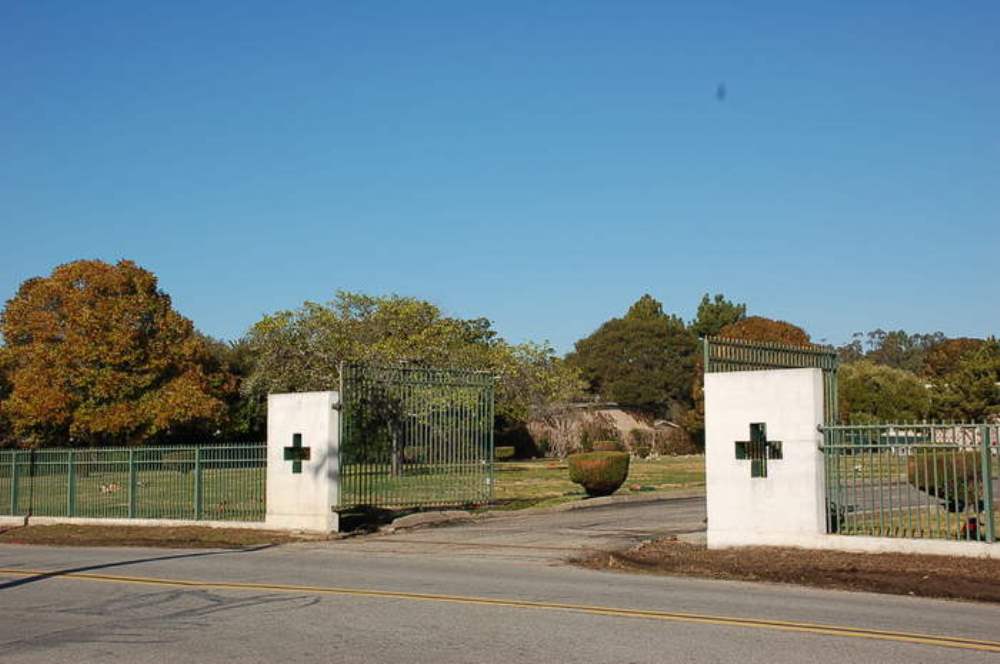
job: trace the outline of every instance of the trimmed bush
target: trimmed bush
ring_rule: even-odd
[[[628,474],[630,456],[627,452],[613,451],[608,452],[593,452],[570,455],[567,459],[570,479],[583,487],[589,496],[603,496],[612,494],[623,484]]]
[[[494,448],[494,457],[496,461],[505,461],[514,458],[516,450],[514,446],[499,446]]]
[[[981,511],[980,501],[981,483],[981,458],[979,452],[936,449],[925,447],[914,451],[907,461],[907,475],[909,483],[917,489],[943,501],[948,512],[964,512],[967,505],[975,506],[976,511]]]
[[[598,441],[593,444],[593,452],[614,452],[625,451],[623,445],[617,441],[610,440],[608,441]]]

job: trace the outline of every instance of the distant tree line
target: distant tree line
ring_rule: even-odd
[[[682,425],[697,441],[704,430],[700,337],[716,336],[809,346],[811,337],[796,324],[748,315],[747,306],[718,294],[701,298],[694,319],[686,322],[648,294],[580,340],[565,358],[546,343],[513,344],[500,337],[487,318],[452,318],[431,303],[408,297],[337,292],[332,300],[266,315],[238,340],[221,342],[198,332],[193,323],[174,310],[169,296],[159,289],[155,275],[127,260],[113,264],[84,260],[59,266],[48,276],[26,280],[0,313],[0,446],[90,446],[262,439],[266,421],[266,395],[270,392],[329,389],[338,386],[340,364],[345,361],[456,367],[489,371],[497,376],[496,426],[498,443],[515,445],[523,455],[533,448],[525,422],[555,416],[577,401],[613,402]],[[940,333],[924,334],[874,330],[835,349],[841,358],[840,397],[842,418],[865,422],[880,419],[979,419],[1000,416],[1000,345],[996,339],[947,338]]]

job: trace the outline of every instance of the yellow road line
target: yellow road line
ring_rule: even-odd
[[[262,583],[229,582],[125,576],[88,573],[62,573],[58,571],[0,568],[0,575],[32,577],[203,589],[286,592],[416,601],[427,601],[511,608],[563,611],[606,616],[764,629],[845,637],[861,638],[1000,653],[1000,642],[960,637],[868,629],[844,626],[699,614],[519,600],[482,597],[433,594],[351,588]]]

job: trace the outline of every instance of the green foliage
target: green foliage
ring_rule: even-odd
[[[933,412],[936,418],[980,421],[986,418],[1000,414],[1000,342],[995,338],[990,338],[959,357],[956,368],[934,379],[932,394]]]
[[[624,482],[628,474],[630,456],[627,452],[594,452],[570,455],[567,459],[570,480],[582,486],[589,496],[601,496],[613,494]]]
[[[931,406],[931,393],[923,380],[911,372],[877,364],[868,359],[841,366],[838,374],[840,415],[843,420],[855,422],[917,420],[928,417]]]
[[[513,446],[499,446],[494,448],[494,457],[496,461],[506,461],[514,458],[516,450]]]
[[[917,489],[943,501],[949,512],[964,512],[967,506],[973,506],[978,512],[982,488],[981,481],[980,452],[935,449],[930,446],[916,449],[907,462],[907,472],[908,482]]]
[[[716,294],[712,300],[706,292],[699,304],[695,318],[691,323],[689,329],[696,337],[715,336],[725,327],[743,320],[746,316],[747,304],[737,304],[728,300],[721,294]]]
[[[608,452],[625,451],[622,442],[615,440],[603,440],[593,443],[592,450],[596,452]]]
[[[496,414],[513,422],[524,420],[534,411],[571,398],[582,386],[576,371],[565,364],[548,344],[509,344],[498,337],[487,318],[461,319],[445,316],[436,305],[413,298],[394,295],[377,297],[339,291],[333,301],[326,304],[307,302],[300,309],[269,314],[251,328],[245,342],[255,361],[241,387],[243,394],[261,404],[268,393],[328,389],[337,385],[340,362],[413,365],[487,370],[497,374]]]
[[[697,341],[679,317],[665,314],[660,303],[647,294],[631,306],[624,318],[615,318],[605,322],[595,333],[575,343],[575,351],[566,358],[571,366],[579,369],[589,391],[602,399],[665,414],[673,403],[687,404],[689,400]]]

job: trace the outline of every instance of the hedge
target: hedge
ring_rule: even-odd
[[[609,451],[607,452],[593,452],[570,455],[567,459],[570,478],[573,482],[582,485],[589,496],[601,496],[613,494],[624,482],[628,474],[629,464],[629,454],[625,452]]]

